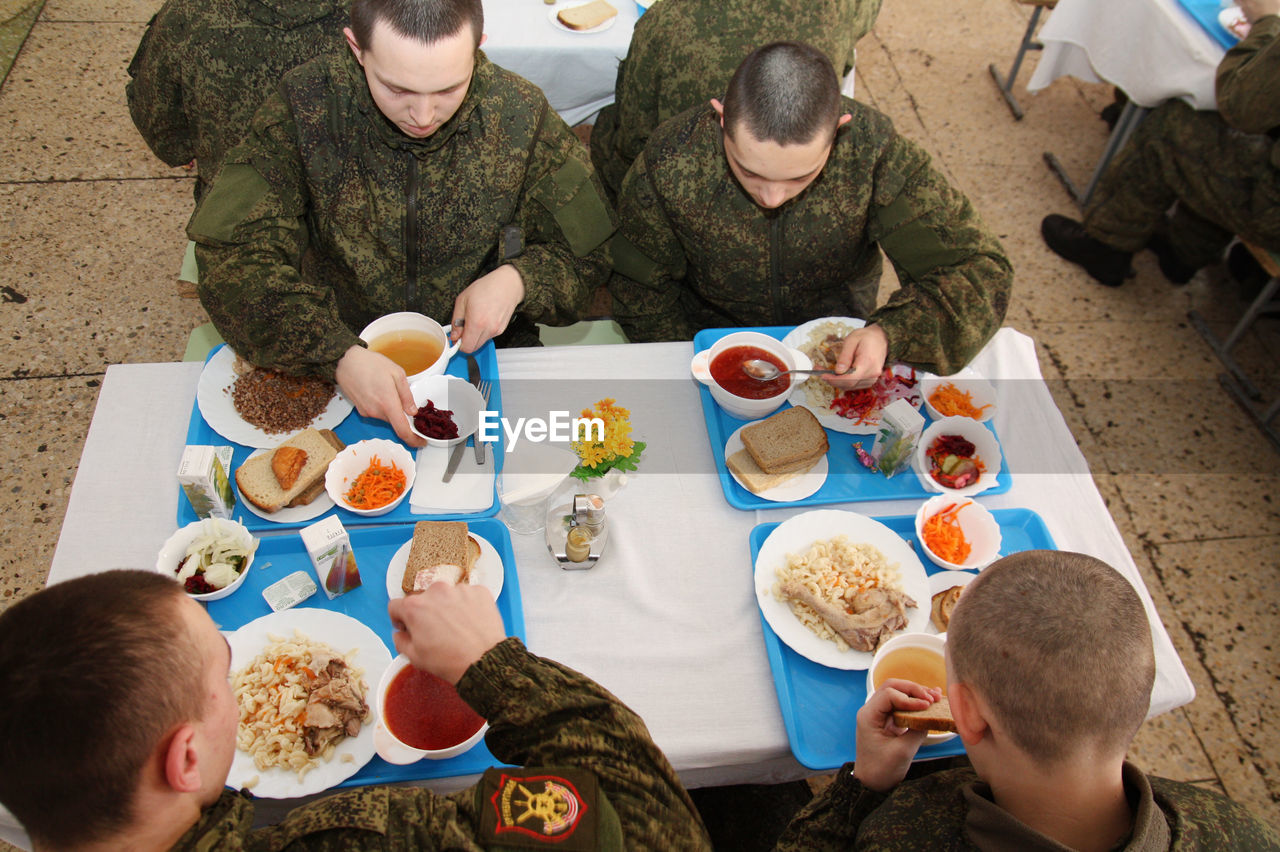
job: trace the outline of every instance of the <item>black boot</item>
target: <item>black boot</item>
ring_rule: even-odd
[[[1242,243],[1238,242],[1231,247],[1227,257],[1227,266],[1232,278],[1238,283],[1241,301],[1252,301],[1271,277]]]
[[[1118,287],[1131,275],[1130,263],[1132,254],[1111,247],[1087,234],[1080,222],[1061,215],[1051,214],[1042,221],[1041,230],[1044,241],[1055,253],[1071,262],[1081,266],[1095,279],[1105,286]]]
[[[1158,230],[1151,238],[1146,246],[1157,255],[1159,267],[1168,281],[1175,285],[1185,285],[1198,272],[1199,268],[1186,263],[1179,258],[1173,245],[1166,234]]]

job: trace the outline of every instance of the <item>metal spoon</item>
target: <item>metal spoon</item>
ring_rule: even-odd
[[[834,371],[827,369],[812,369],[780,371],[777,366],[768,361],[760,359],[750,359],[742,363],[742,370],[748,377],[760,381],[770,381],[780,376],[794,374],[806,374],[815,375],[830,374]]]

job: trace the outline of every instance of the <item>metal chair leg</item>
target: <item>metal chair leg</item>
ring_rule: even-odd
[[[1051,152],[1045,152],[1043,156],[1047,165],[1058,177],[1078,205],[1082,207],[1087,206],[1102,176],[1105,172],[1115,154],[1122,149],[1149,110],[1128,100],[1122,111],[1087,184],[1083,191],[1077,187],[1058,158]]]
[[[989,72],[992,77],[1016,120],[1021,120],[1024,114],[1022,108],[1012,93],[1012,88],[1015,82],[1022,63],[1028,50],[1042,50],[1044,46],[1033,38],[1043,6],[1036,6],[1023,37],[1011,68],[1006,79],[1001,75],[994,63],[989,64]]]

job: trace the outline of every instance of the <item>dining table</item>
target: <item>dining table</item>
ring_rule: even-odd
[[[795,757],[784,720],[753,578],[751,537],[756,526],[787,520],[814,507],[782,504],[747,511],[730,506],[708,427],[711,412],[705,390],[690,374],[695,345],[687,342],[496,350],[503,419],[545,417],[557,411],[578,412],[606,397],[629,409],[633,437],[646,443],[638,465],[607,500],[608,545],[591,570],[562,570],[541,534],[510,534],[527,646],[534,652],[573,667],[600,682],[635,710],[688,786],[784,782],[815,773]],[[112,567],[153,568],[162,543],[174,532],[182,499],[174,474],[186,442],[202,363],[112,364],[105,373],[48,577],[49,585]],[[1010,484],[1002,493],[978,495],[987,509],[1028,511],[1040,517],[1057,548],[1091,554],[1116,568],[1137,589],[1146,610],[1155,646],[1156,673],[1149,714],[1161,714],[1193,700],[1195,690],[1153,606],[1149,593],[1040,371],[1034,341],[1016,330],[1004,327],[977,355],[970,367],[996,387],[997,409],[991,424],[1000,440]],[[824,507],[889,520],[913,515],[922,498],[882,499],[856,496]],[[475,776],[416,780],[442,792],[470,784]],[[264,801],[260,820],[277,818],[293,800]],[[848,435],[835,436],[830,453],[852,453]],[[500,451],[519,454],[524,438],[505,439]]]
[[[481,47],[493,62],[524,77],[542,89],[551,105],[571,127],[592,119],[599,110],[613,102],[616,74],[619,61],[626,56],[638,14],[634,0],[610,0],[618,14],[603,26],[590,31],[573,31],[556,22],[556,13],[562,9],[581,4],[585,0],[557,0],[550,4],[536,0],[483,0],[486,39]]]

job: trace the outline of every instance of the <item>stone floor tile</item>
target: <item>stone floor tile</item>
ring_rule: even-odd
[[[1191,781],[1215,778],[1214,771],[1190,724],[1182,710],[1178,709],[1147,720],[1139,730],[1128,751],[1128,758],[1149,774],[1180,781]]]
[[[1280,475],[1260,473],[1224,474],[1207,473],[1203,474],[1127,474],[1114,477],[1134,518],[1134,523],[1148,540],[1156,544],[1257,535],[1280,534]]]
[[[146,23],[158,10],[163,4],[163,0],[48,0],[40,17],[40,21],[61,23],[76,22],[119,22]]]

